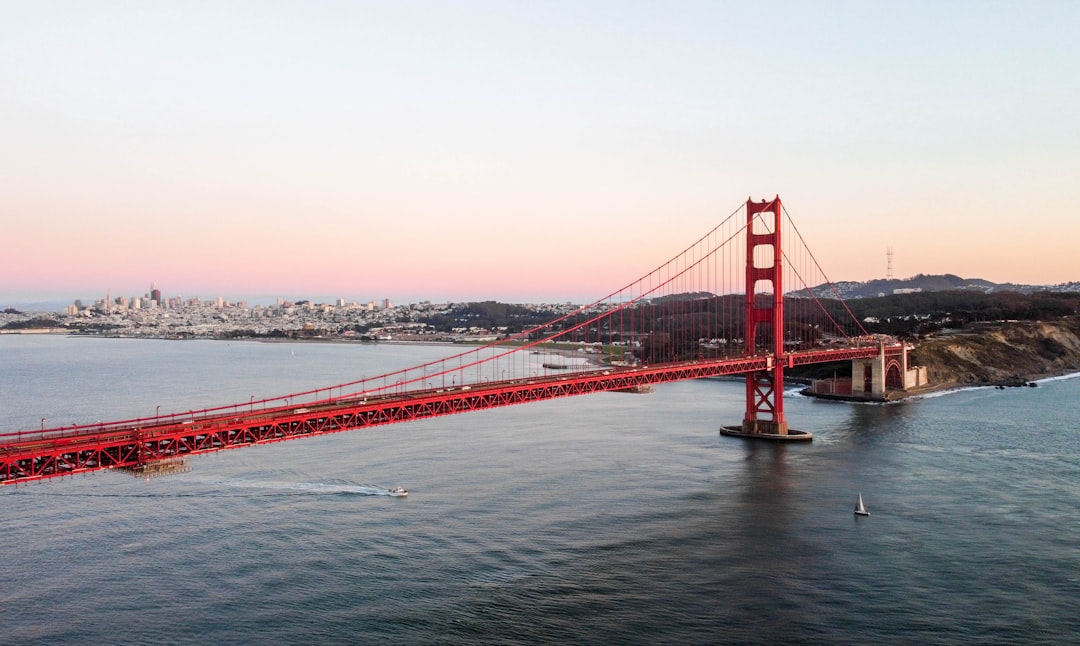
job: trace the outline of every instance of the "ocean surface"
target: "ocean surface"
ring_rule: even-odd
[[[812,444],[775,445],[719,436],[718,427],[742,420],[743,386],[735,381],[700,380],[663,385],[648,395],[604,393],[193,457],[192,472],[148,480],[113,471],[0,488],[0,643],[175,644],[778,644],[1060,644],[1080,641],[1080,377],[1041,381],[1038,388],[968,390],[886,405],[857,405],[811,400],[789,391],[784,402],[791,427],[814,433]],[[51,336],[0,336],[0,432],[122,418],[239,402],[352,380],[451,354],[452,347],[425,346],[92,339]],[[872,515],[861,519],[851,513],[860,490]],[[385,488],[399,485],[411,490],[407,498],[388,497]]]

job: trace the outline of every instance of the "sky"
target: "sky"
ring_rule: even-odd
[[[677,254],[746,201],[777,195],[832,281],[885,278],[890,247],[894,277],[947,273],[999,282],[1052,284],[1080,279],[1080,4],[1062,1],[833,2],[347,1],[0,1],[0,303],[144,294],[153,282],[166,296],[421,301],[589,302],[620,288]]]

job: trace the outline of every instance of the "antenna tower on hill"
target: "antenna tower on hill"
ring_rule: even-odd
[[[887,279],[892,281],[893,277],[893,252],[892,247],[887,247]]]

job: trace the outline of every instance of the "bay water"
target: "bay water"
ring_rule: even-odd
[[[531,643],[1052,644],[1080,642],[1080,378],[1059,378],[1029,388],[965,390],[878,406],[809,400],[791,389],[784,398],[790,425],[815,434],[813,443],[777,445],[719,436],[718,427],[742,420],[744,389],[737,381],[698,380],[661,385],[651,394],[602,393],[197,456],[189,473],[148,480],[110,471],[0,488],[0,643],[131,644],[496,644]],[[453,354],[446,346],[140,340],[0,335],[0,432],[177,412],[327,386]],[[860,490],[872,516],[855,518],[852,507]],[[388,497],[386,487],[409,488],[408,498]]]

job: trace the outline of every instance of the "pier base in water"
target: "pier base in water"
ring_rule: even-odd
[[[720,429],[720,434],[728,436],[786,442],[795,441],[812,441],[813,435],[807,432],[789,429],[786,429],[786,433],[774,433],[762,428],[746,429],[742,426],[722,426]]]
[[[130,467],[125,467],[122,469],[130,472],[137,477],[143,477],[150,478],[189,472],[192,471],[185,458],[171,458],[167,459],[148,462]]]

